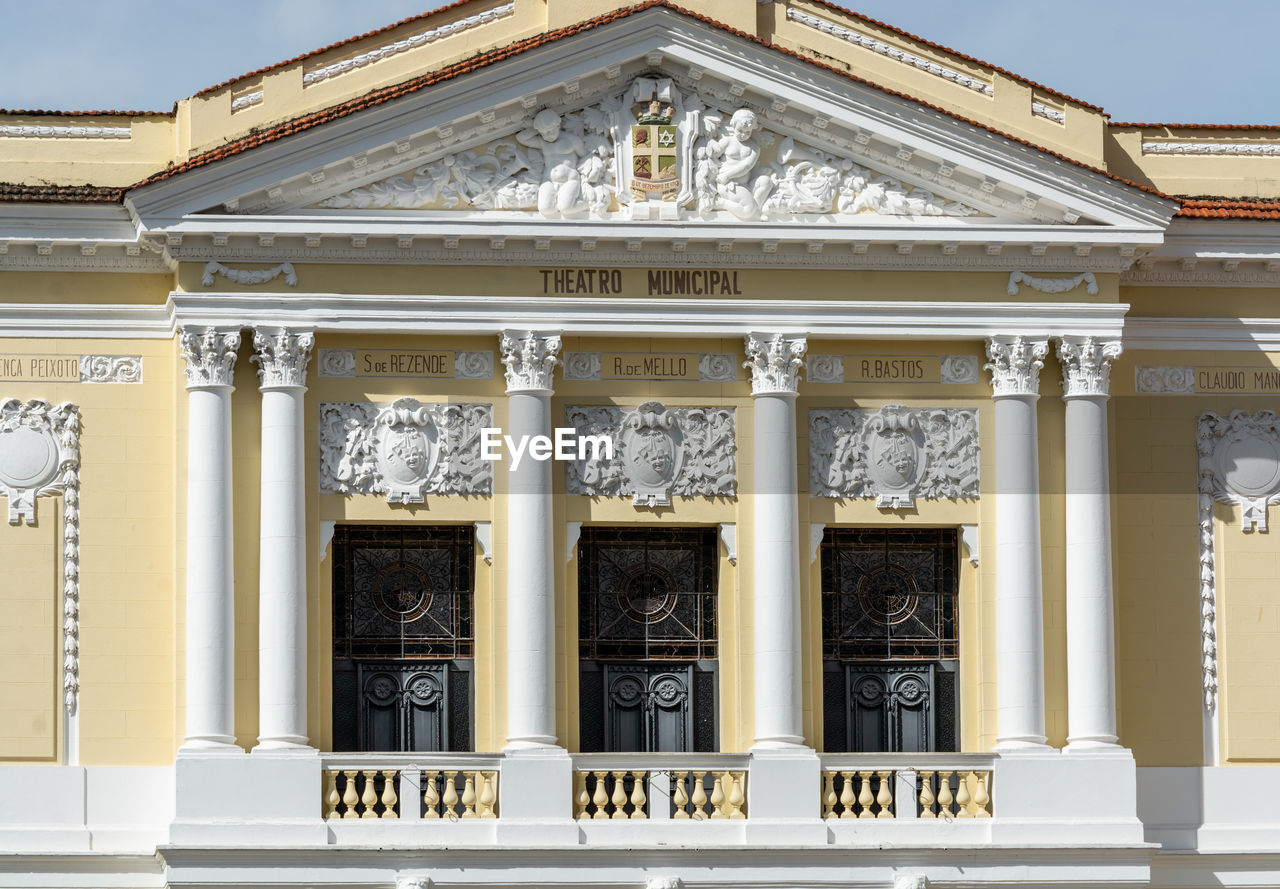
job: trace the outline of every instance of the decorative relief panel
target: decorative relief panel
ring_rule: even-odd
[[[1253,414],[1239,409],[1226,418],[1214,413],[1204,413],[1197,422],[1199,545],[1203,691],[1206,711],[1215,712],[1218,686],[1216,640],[1216,575],[1213,518],[1214,500],[1240,505],[1242,531],[1267,531],[1267,506],[1280,501],[1280,421],[1272,410]]]
[[[390,404],[326,402],[320,405],[320,485],[323,492],[349,494],[385,494],[388,503],[423,503],[426,493],[488,495],[492,493],[492,464],[480,458],[480,429],[493,426],[491,404],[422,404],[411,398],[402,398]]]
[[[492,351],[460,351],[453,351],[452,377],[456,379],[492,379],[494,375],[494,356]],[[362,375],[357,372],[357,350],[341,349],[320,349],[318,363],[320,377],[330,378],[351,378]],[[377,376],[394,376],[395,374],[381,373]],[[411,377],[415,375],[407,372],[401,376]]]
[[[696,214],[705,218],[812,221],[819,216],[971,216],[979,211],[807,143],[766,131],[755,108],[733,106],[727,94],[722,99],[678,88],[670,77],[639,77],[594,104],[571,110],[546,107],[528,112],[522,129],[475,147],[438,156],[416,168],[325,198],[313,206],[331,209],[416,209],[454,211],[508,211],[559,219],[606,218],[674,218]]]
[[[1195,394],[1195,372],[1192,366],[1137,366],[1135,370],[1135,391],[1140,394]]]
[[[36,525],[36,497],[61,493],[64,499],[62,522],[62,614],[64,706],[69,714],[75,714],[78,700],[79,565],[80,415],[77,405],[65,403],[54,406],[42,400],[6,399],[0,402],[0,491],[8,498],[10,523]]]
[[[83,355],[80,358],[80,381],[88,383],[142,383],[142,360],[140,356]]]
[[[890,404],[878,410],[810,410],[810,495],[835,498],[876,498],[878,507],[895,509],[912,508],[915,499],[967,499],[979,496],[979,448],[977,410],[944,408],[911,408]]]
[[[569,407],[566,411],[567,425],[576,429],[579,436],[601,436],[611,438],[614,444],[612,459],[598,451],[566,465],[568,494],[602,497],[632,496],[635,506],[670,506],[671,496],[700,497],[734,496],[736,492],[736,457],[735,414],[732,408],[697,407],[669,408],[658,402],[646,402],[630,410],[617,407]]]

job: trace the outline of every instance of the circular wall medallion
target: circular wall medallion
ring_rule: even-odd
[[[1217,453],[1219,472],[1229,488],[1238,494],[1252,498],[1268,497],[1280,489],[1280,449],[1274,439],[1249,436],[1237,440],[1227,439],[1220,444]]]
[[[676,605],[675,583],[670,574],[652,565],[635,569],[622,583],[622,590],[617,594],[618,606],[629,619],[644,624],[655,624],[670,616]]]
[[[875,622],[884,625],[893,625],[908,619],[914,612],[918,603],[918,591],[914,578],[906,571],[895,565],[880,565],[858,578],[857,597],[862,610]]]
[[[22,426],[13,429],[0,431],[0,481],[12,489],[29,490],[38,489],[53,481],[58,469],[58,445],[50,432]]]
[[[372,599],[375,607],[384,618],[396,623],[411,623],[429,611],[433,597],[426,575],[410,564],[399,564],[383,569],[375,579]]]

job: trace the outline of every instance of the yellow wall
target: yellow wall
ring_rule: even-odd
[[[58,756],[57,738],[61,708],[61,636],[57,592],[60,588],[60,502],[46,496],[36,500],[36,526],[7,524],[7,512],[0,514],[0,551],[4,558],[4,581],[0,585],[0,677],[0,714],[0,759],[56,760]]]

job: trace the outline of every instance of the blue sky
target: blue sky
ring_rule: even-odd
[[[1280,32],[1280,0],[962,0],[850,0],[851,8],[1105,108],[1116,121],[1280,124],[1280,91],[1276,87],[1274,39]],[[11,109],[113,109],[168,110],[175,100],[232,77],[438,6],[430,0],[44,0],[0,0],[0,107]]]

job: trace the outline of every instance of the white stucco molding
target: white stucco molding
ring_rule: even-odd
[[[1123,341],[1126,351],[1152,350],[1241,351],[1280,351],[1280,318],[1205,318],[1130,318],[1125,321]]]
[[[934,302],[688,299],[640,299],[630,298],[412,295],[394,296],[321,294],[211,292],[198,294],[173,292],[168,302],[175,324],[198,326],[276,325],[324,332],[495,335],[507,330],[556,330],[565,335],[694,337],[748,335],[759,329],[761,318],[770,318],[769,332],[793,336],[820,329],[824,338],[867,339],[983,339],[995,335],[1019,335],[1040,340],[1053,336],[1094,336],[1113,340],[1122,334],[1127,303]]]

